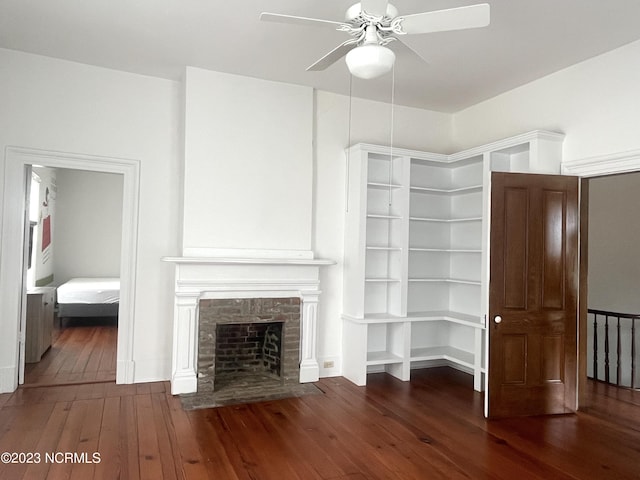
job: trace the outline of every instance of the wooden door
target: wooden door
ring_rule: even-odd
[[[496,417],[566,413],[576,411],[577,319],[578,287],[578,177],[501,173],[492,173],[489,317],[488,321],[489,347],[488,416]]]

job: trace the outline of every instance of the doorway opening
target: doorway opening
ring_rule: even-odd
[[[28,251],[26,292],[27,296],[25,342],[25,364],[24,386],[35,386],[105,382],[115,382],[120,273],[120,253],[122,233],[122,206],[123,174],[33,166],[31,173],[31,187],[28,199],[29,235],[25,247]]]
[[[26,267],[28,263],[28,243],[30,223],[26,215],[28,182],[32,165],[58,169],[69,169],[74,171],[97,172],[120,175],[122,179],[122,229],[120,237],[120,257],[119,261],[120,297],[118,316],[116,364],[116,383],[133,383],[133,315],[135,292],[135,268],[137,257],[136,247],[137,241],[139,185],[139,162],[135,160],[102,157],[11,147],[6,149],[6,160],[4,182],[4,199],[2,217],[2,236],[0,244],[0,280],[1,284],[0,293],[0,335],[3,339],[1,356],[5,365],[12,365],[0,369],[0,392],[12,392],[24,381],[25,351],[25,342],[20,340],[25,330],[27,305],[27,282]]]
[[[637,293],[640,289],[640,258],[637,240],[640,235],[637,194],[640,187],[640,171],[621,174],[593,177],[588,180],[588,279],[586,331],[586,369],[588,378],[619,387],[637,389],[640,385],[640,304],[640,298]]]

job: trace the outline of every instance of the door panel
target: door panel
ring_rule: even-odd
[[[523,219],[523,221],[506,223],[504,227],[504,250],[505,262],[503,271],[504,279],[503,283],[505,292],[504,305],[511,309],[525,309],[527,302],[527,277],[526,273],[527,257],[527,217],[526,213],[528,209],[527,192],[523,189],[506,189],[505,194],[505,217]]]
[[[526,335],[503,335],[503,345],[504,356],[501,362],[505,365],[503,384],[515,384],[522,385],[526,383],[526,375],[527,339]]]
[[[504,305],[511,309],[527,309],[527,214],[527,200],[526,191],[519,189],[507,189],[505,193],[505,216],[511,220],[504,225],[504,237],[503,246],[504,264],[503,271]]]
[[[562,309],[564,305],[564,287],[565,283],[564,266],[564,257],[566,242],[566,235],[562,227],[565,223],[565,208],[567,203],[565,192],[551,191],[543,191],[543,211],[542,215],[543,223],[543,268],[542,307],[546,309]]]
[[[543,337],[542,344],[542,380],[547,383],[554,382],[563,382],[564,378],[563,374],[564,356],[564,335],[547,335]]]
[[[489,320],[489,372],[488,413],[490,417],[497,417],[575,412],[578,271],[578,181],[577,177],[500,173],[492,173],[492,185]]]

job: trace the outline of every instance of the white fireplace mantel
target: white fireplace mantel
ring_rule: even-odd
[[[281,258],[271,255],[245,257],[223,256],[203,256],[163,257],[163,261],[175,264],[175,289],[171,388],[173,394],[193,393],[197,391],[198,323],[198,307],[200,299],[221,298],[262,298],[299,297],[302,303],[301,324],[300,383],[313,382],[319,380],[319,366],[317,360],[317,306],[320,293],[319,267],[333,265],[335,261],[296,256]]]

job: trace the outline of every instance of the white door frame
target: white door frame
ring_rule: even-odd
[[[563,162],[561,166],[561,173],[567,175],[574,175],[584,178],[626,173],[630,173],[640,171],[640,150],[633,150]],[[579,409],[586,400],[581,393],[585,390],[582,384],[586,378],[586,363],[587,342],[585,334],[587,327],[586,322],[587,320],[586,315],[581,315],[581,308],[578,313],[578,343],[577,382],[576,395]],[[586,288],[581,285],[580,289]],[[582,365],[583,371],[580,370]]]
[[[19,344],[18,383],[23,385],[24,381],[26,362],[26,321],[27,295],[23,294],[21,300],[21,312],[25,312],[25,315],[20,315],[19,332],[23,332]],[[24,190],[25,194],[23,231],[23,245],[27,244],[26,240],[31,233],[30,221],[29,202],[31,191],[33,170],[30,164],[25,167],[25,185]],[[27,288],[27,267],[30,261],[29,254],[31,253],[29,248],[23,248],[23,256],[21,274],[21,284],[23,293]]]
[[[7,147],[5,151],[4,194],[2,209],[2,231],[0,237],[0,393],[16,391],[18,384],[19,362],[24,360],[19,358],[19,324],[25,313],[22,308],[24,289],[18,279],[22,278],[24,238],[24,210],[26,202],[25,181],[27,166],[32,165],[119,174],[123,175],[122,237],[120,267],[121,288],[118,325],[116,383],[134,383],[133,346],[135,291],[137,252],[140,161],[134,160],[13,147]]]

